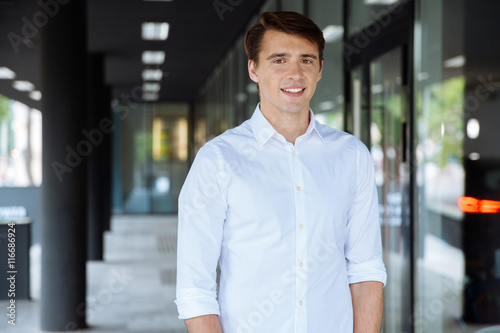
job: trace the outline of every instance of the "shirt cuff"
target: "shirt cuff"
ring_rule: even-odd
[[[185,288],[177,290],[177,298],[175,301],[179,314],[178,319],[186,319],[211,314],[220,315],[219,305],[216,299],[216,292],[198,288]]]
[[[351,261],[347,262],[347,266],[348,282],[350,284],[369,281],[377,281],[383,283],[385,287],[387,280],[387,275],[385,267],[382,258],[378,258],[365,262],[353,262]]]

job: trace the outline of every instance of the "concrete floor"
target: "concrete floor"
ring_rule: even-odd
[[[87,319],[90,328],[80,332],[99,333],[187,333],[183,321],[177,319],[177,311],[174,303],[175,295],[177,220],[175,216],[115,216],[112,220],[112,231],[105,234],[105,257],[103,262],[88,262]],[[31,293],[34,301],[17,301],[16,326],[8,325],[7,301],[0,301],[0,333],[35,333],[42,332],[39,328],[40,318],[39,314],[40,274],[39,247],[31,250]],[[443,310],[446,314],[440,312],[428,322],[422,332],[469,333],[500,333],[500,326],[488,327],[493,325],[465,325],[453,319],[456,309],[449,303]],[[419,263],[428,278],[437,281],[443,277],[443,269],[449,273],[450,269],[444,267],[442,262]],[[434,242],[427,244],[432,254],[429,258],[434,258],[444,251]],[[426,299],[439,299],[440,290],[427,290]],[[446,254],[447,259],[455,257],[459,259],[456,255]],[[397,301],[393,304],[397,309]],[[461,300],[457,299],[458,307]]]
[[[117,216],[112,219],[112,231],[105,234],[105,260],[101,262],[89,262],[87,268],[88,279],[87,294],[87,321],[90,328],[81,332],[98,333],[187,333],[183,321],[177,319],[177,311],[174,303],[175,293],[176,241],[177,221],[175,216]],[[0,313],[6,313],[0,317],[0,332],[33,333],[42,332],[39,328],[40,319],[39,312],[39,276],[39,261],[35,253],[35,259],[32,255],[32,291],[33,301],[17,300],[16,327],[7,323],[6,309],[7,301],[0,301]]]

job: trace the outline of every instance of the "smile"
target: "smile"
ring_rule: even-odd
[[[292,93],[296,93],[301,92],[305,90],[305,88],[296,88],[292,89],[281,89],[282,91]]]

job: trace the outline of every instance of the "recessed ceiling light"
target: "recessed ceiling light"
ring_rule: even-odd
[[[159,83],[151,82],[144,82],[142,88],[143,92],[154,93],[160,92],[161,86]]]
[[[161,69],[144,69],[142,72],[142,79],[145,81],[159,81],[162,79],[163,73]]]
[[[41,92],[39,91],[32,91],[29,93],[29,97],[34,100],[38,101],[41,100],[42,96]]]
[[[168,38],[169,28],[169,23],[165,22],[145,22],[143,23],[142,24],[142,39],[145,40],[165,40]]]
[[[143,93],[142,98],[145,101],[157,101],[159,98],[159,94],[157,93]]]
[[[31,91],[35,89],[35,87],[32,83],[28,81],[17,80],[13,82],[12,86],[16,89],[20,91]]]
[[[15,72],[6,67],[0,67],[0,79],[14,79],[16,76]]]
[[[165,52],[163,51],[144,51],[142,54],[142,63],[148,65],[159,65],[164,63],[165,57]]]

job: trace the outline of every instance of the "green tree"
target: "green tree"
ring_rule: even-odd
[[[1,124],[9,118],[9,108],[10,100],[6,97],[0,94],[0,124]]]
[[[445,81],[440,84],[436,84],[431,87],[431,94],[429,110],[427,117],[427,137],[435,143],[437,148],[432,156],[426,156],[435,163],[438,167],[443,168],[451,161],[460,161],[463,156],[463,133],[464,129],[463,110],[463,105],[465,84],[465,80],[463,76],[458,76]]]

